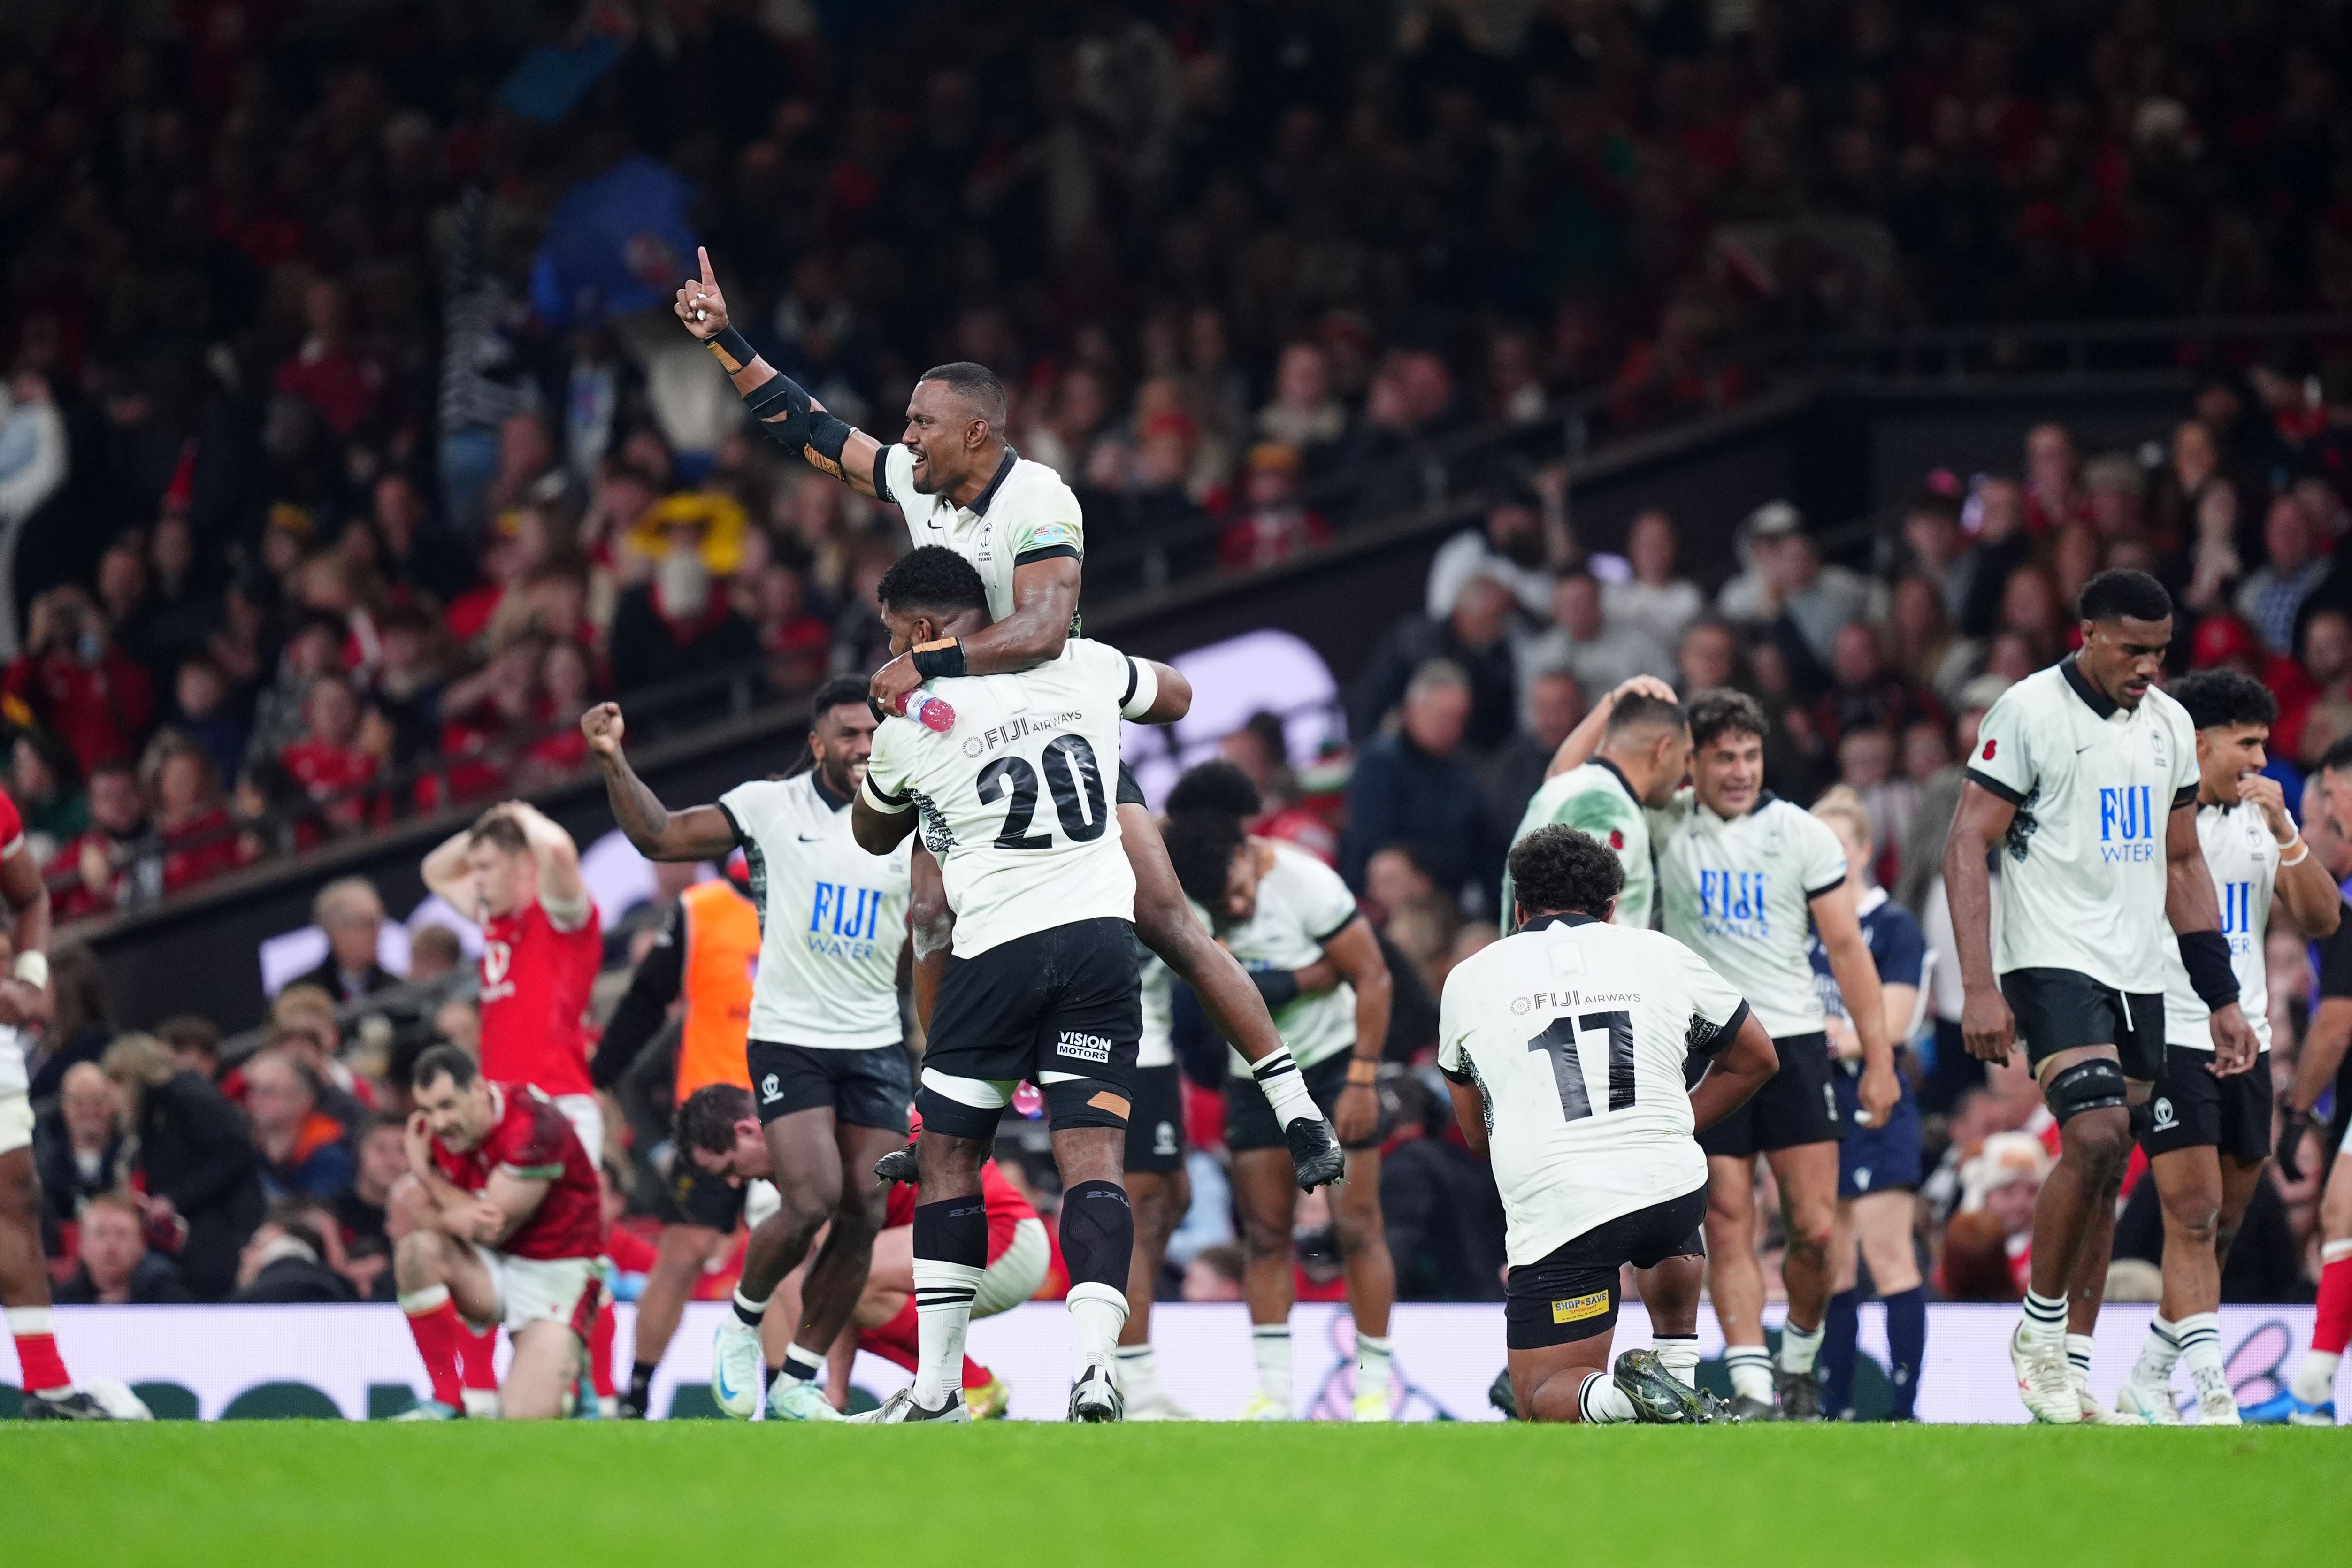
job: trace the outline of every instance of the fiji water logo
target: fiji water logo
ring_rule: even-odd
[[[1709,936],[1767,939],[1770,935],[1766,908],[1767,873],[1748,871],[1715,871],[1701,869],[1698,873],[1701,928]]]
[[[860,959],[871,956],[879,932],[886,894],[880,890],[821,881],[814,883],[811,918],[803,939],[809,952],[843,959]]]
[[[2248,881],[2221,883],[2219,887],[2221,910],[2221,932],[2228,939],[2233,957],[2246,955],[2252,950],[2252,883]]]
[[[2157,858],[2156,841],[2158,820],[2153,809],[2150,785],[2100,788],[2100,836],[2102,858],[2110,862],[2150,862]]]

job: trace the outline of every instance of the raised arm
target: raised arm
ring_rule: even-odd
[[[540,902],[562,928],[572,929],[584,917],[589,897],[575,844],[569,832],[528,801],[516,800],[504,803],[502,809],[521,828],[537,866],[537,892]]]
[[[2196,828],[2196,807],[2193,798],[2176,806],[2168,814],[2166,837],[2167,871],[2166,915],[2176,936],[2192,986],[2210,1008],[2210,1030],[2216,1051],[2212,1070],[2220,1077],[2243,1072],[2255,1065],[2260,1046],[2235,998],[2235,980],[2225,939],[2221,936],[2219,902]],[[2217,1004],[2212,990],[2226,987],[2225,998]]]
[[[430,892],[469,918],[475,915],[477,900],[467,863],[467,853],[472,829],[463,827],[426,854],[421,867],[421,877]]]
[[[2016,805],[1972,779],[1963,783],[1961,800],[1948,838],[1943,865],[1948,904],[1964,994],[1962,1026],[1965,1049],[1979,1060],[2005,1065],[2014,1043],[2014,1019],[1994,975],[1990,940],[1990,891],[1988,858],[1994,845],[2003,841],[2015,816]]]
[[[1614,703],[1620,695],[1634,691],[1672,703],[1679,699],[1670,685],[1655,677],[1644,674],[1631,677],[1601,697],[1563,741],[1547,768],[1546,779],[1556,777],[1587,762],[1601,743]]]
[[[649,860],[688,862],[724,858],[736,846],[735,826],[725,811],[707,804],[671,813],[630,767],[624,751],[625,721],[619,705],[607,702],[587,710],[580,720],[591,751],[597,760],[615,821],[633,846]]]
[[[708,347],[771,437],[816,468],[840,478],[868,497],[878,496],[877,481],[883,448],[876,438],[840,421],[790,379],[767,363],[731,326],[726,302],[715,278],[707,248],[698,247],[699,277],[687,280],[677,292],[673,309],[690,334]]]
[[[2338,887],[2315,848],[2305,841],[2284,807],[2283,788],[2276,779],[2257,773],[2239,779],[2240,799],[2256,803],[2282,854],[2275,885],[2276,894],[2297,935],[2313,940],[2331,936],[2340,922],[2343,900]]]

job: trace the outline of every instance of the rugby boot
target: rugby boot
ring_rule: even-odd
[[[710,1382],[713,1399],[723,1413],[735,1419],[750,1420],[759,1407],[765,1377],[759,1328],[745,1323],[731,1309],[721,1314],[720,1323],[714,1336]]]
[[[2082,1409],[2070,1379],[2067,1361],[2061,1343],[2043,1349],[2028,1344],[2021,1333],[2012,1334],[2009,1352],[2021,1398],[2035,1423],[2079,1426],[2083,1421]]]
[[[1075,1423],[1115,1423],[1123,1420],[1125,1402],[1110,1367],[1099,1363],[1089,1363],[1072,1386],[1066,1420]]]
[[[2169,1385],[2158,1385],[2140,1378],[2137,1370],[2119,1387],[2115,1406],[2117,1412],[2136,1421],[2154,1426],[2178,1426],[2186,1424]]]
[[[2103,1404],[2092,1392],[2087,1373],[2074,1366],[2070,1358],[2067,1364],[2068,1379],[2078,1406],[2080,1422],[2093,1425],[2136,1425],[2139,1423],[2130,1416]]]
[[[1243,1408],[1238,1419],[1249,1422],[1286,1422],[1293,1418],[1291,1410],[1287,1406],[1276,1404],[1261,1391],[1252,1395]]]
[[[428,1398],[389,1418],[395,1422],[436,1422],[462,1420],[467,1417],[463,1410]],[[31,1418],[32,1396],[26,1398],[27,1418]]]
[[[2197,1424],[2203,1427],[2231,1427],[2242,1425],[2242,1419],[2225,1372],[2217,1368],[2210,1370],[2192,1369],[2191,1381],[2198,1408]]]
[[[1289,1123],[1284,1131],[1293,1162],[1295,1178],[1301,1192],[1338,1182],[1344,1173],[1344,1155],[1332,1125],[1327,1118],[1301,1118]]]
[[[916,1402],[913,1388],[910,1385],[893,1394],[877,1408],[847,1419],[855,1424],[910,1424],[920,1422],[970,1423],[971,1416],[960,1390],[950,1391],[944,1406],[936,1409],[926,1408]]]
[[[1726,1408],[1727,1418],[1733,1424],[1776,1421],[1780,1418],[1778,1406],[1773,1402],[1759,1399],[1748,1395],[1736,1393]]]
[[[2283,1387],[2274,1397],[2241,1409],[2242,1424],[2333,1427],[2337,1423],[2333,1401],[2313,1404],[2301,1399],[2289,1388]]]
[[[1618,1355],[1612,1379],[1632,1404],[1637,1422],[1647,1424],[1696,1424],[1706,1419],[1696,1393],[1668,1373],[1654,1350],[1634,1348]]]
[[[1352,1419],[1359,1423],[1384,1423],[1391,1420],[1391,1402],[1389,1389],[1383,1388],[1364,1388],[1355,1394],[1352,1404]]]
[[[919,1171],[915,1143],[910,1141],[906,1146],[885,1155],[877,1161],[873,1171],[878,1183],[885,1186],[902,1184],[912,1185],[918,1183]]]
[[[1516,1396],[1507,1366],[1488,1387],[1487,1399],[1490,1406],[1501,1412],[1507,1421],[1520,1419],[1516,1401]]]
[[[780,1376],[769,1390],[766,1400],[770,1420],[823,1422],[842,1422],[847,1418],[835,1408],[816,1384],[803,1380],[787,1381]]]
[[[1001,1378],[992,1372],[989,1382],[978,1389],[966,1389],[964,1396],[972,1421],[1005,1419],[1009,1417],[1010,1390]]]
[[[1777,1367],[1773,1370],[1780,1420],[1790,1421],[1818,1422],[1822,1419],[1821,1385],[1818,1374],[1811,1370],[1797,1374]]]

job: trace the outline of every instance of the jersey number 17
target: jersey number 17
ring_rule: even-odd
[[[1580,1032],[1592,1036],[1606,1035],[1609,1064],[1608,1113],[1630,1109],[1635,1103],[1633,1034],[1630,1013],[1620,1009],[1576,1017],[1559,1016],[1543,1032],[1528,1040],[1528,1051],[1549,1056],[1564,1121],[1573,1122],[1594,1115],[1583,1073],[1578,1038]]]

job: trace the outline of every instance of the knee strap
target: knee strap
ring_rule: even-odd
[[[2074,1116],[2090,1110],[2127,1107],[2127,1084],[2118,1062],[2099,1058],[2076,1064],[2054,1075],[2045,1089],[2045,1103],[2062,1126]]]

